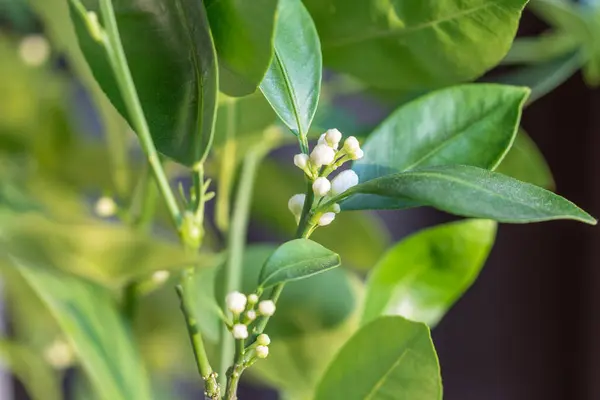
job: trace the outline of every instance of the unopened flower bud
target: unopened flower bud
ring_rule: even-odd
[[[230,293],[226,296],[226,303],[227,309],[233,313],[234,315],[238,315],[244,311],[246,306],[247,300],[246,296],[239,292],[235,291]]]
[[[255,320],[257,316],[256,311],[252,310],[250,310],[246,312],[246,316],[249,321],[253,321]]]
[[[344,145],[344,149],[345,149],[347,153],[352,154],[356,152],[356,151],[360,149],[360,145],[358,140],[355,136],[350,136],[345,140]]]
[[[36,67],[45,63],[49,57],[50,53],[50,47],[46,38],[41,35],[29,35],[22,39],[19,45],[19,54],[24,63],[30,66]]]
[[[359,149],[354,152],[355,153],[350,154],[351,159],[354,160],[358,160],[364,157],[364,153],[362,149]]]
[[[301,153],[294,156],[294,163],[299,169],[304,170],[307,168],[309,160],[309,156],[306,154]]]
[[[265,359],[268,355],[269,354],[269,350],[268,346],[262,346],[262,345],[256,347],[256,356],[261,359]]]
[[[329,129],[325,134],[325,140],[328,145],[335,149],[337,149],[342,138],[342,134],[339,130],[335,129]]]
[[[329,180],[327,178],[323,177],[319,177],[314,181],[312,186],[314,193],[317,197],[322,197],[328,194],[331,189],[331,184]]]
[[[262,316],[272,316],[275,312],[276,308],[275,303],[271,300],[263,300],[265,301],[261,301],[258,305],[258,310]]]
[[[246,325],[242,324],[234,324],[232,328],[232,334],[234,338],[238,340],[245,339],[248,337],[248,330]]]
[[[163,270],[158,270],[160,271],[155,271],[152,275],[152,281],[156,284],[161,284],[167,281],[170,276],[170,275],[169,271]]]
[[[334,178],[331,183],[331,187],[332,195],[336,196],[346,191],[359,183],[359,179],[356,173],[352,170],[344,170]]]
[[[252,305],[257,303],[259,299],[258,295],[253,293],[249,295],[248,294],[247,299],[248,303]]]
[[[297,217],[300,217],[301,213],[302,213],[305,201],[306,195],[304,194],[297,194],[293,196],[292,196],[288,202],[288,207],[292,214]]]
[[[103,217],[110,217],[116,214],[117,210],[117,206],[113,199],[109,197],[102,197],[95,203],[95,212],[98,216]]]
[[[336,216],[337,215],[333,212],[329,212],[325,213],[319,218],[318,225],[321,226],[326,226],[332,223]]]
[[[324,134],[321,134],[318,140],[317,144],[322,144],[326,145],[327,144],[326,139],[326,133],[322,133]]]
[[[258,345],[267,346],[271,343],[270,337],[266,334],[262,333],[264,334],[261,334],[257,337],[256,342]]]
[[[337,203],[335,203],[332,207],[332,211],[337,214],[341,212],[341,208],[339,204]]]
[[[324,165],[329,165],[333,163],[335,158],[335,153],[334,149],[329,146],[325,144],[319,144],[312,150],[310,157],[311,162],[318,168]]]
[[[72,364],[74,360],[74,356],[73,351],[69,344],[62,340],[57,339],[49,346],[44,350],[44,357],[48,363],[57,369],[64,369],[68,367]]]

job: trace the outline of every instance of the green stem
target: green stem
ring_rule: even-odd
[[[180,211],[175,197],[161,163],[151,135],[149,127],[140,102],[122,44],[113,7],[112,0],[100,0],[100,7],[106,31],[103,41],[112,68],[129,115],[140,140],[141,145],[147,157],[160,191],[164,199],[175,226],[179,226],[180,218]]]
[[[204,346],[202,337],[193,310],[191,294],[193,293],[193,268],[184,272],[181,283],[175,287],[180,300],[181,309],[184,316],[189,336],[193,350],[198,370],[204,381],[206,395],[212,400],[220,400],[220,390],[215,374],[212,369]]]
[[[235,200],[234,209],[228,236],[228,258],[224,270],[224,293],[226,294],[240,289],[241,285],[243,255],[245,246],[254,179],[260,162],[266,152],[263,146],[253,148],[249,151],[244,160],[240,181]],[[221,330],[220,341],[220,365],[219,376],[221,380],[221,384],[225,385],[227,366],[234,356],[234,342],[228,329],[225,325]]]
[[[215,217],[215,223],[221,232],[227,232],[229,228],[230,204],[231,191],[235,174],[235,168],[237,164],[236,150],[237,147],[235,139],[236,133],[236,110],[237,106],[234,100],[229,100],[226,105],[227,116],[226,121],[227,126],[226,133],[226,140],[220,155],[221,161],[221,166],[219,174],[218,186],[218,200],[216,204]]]

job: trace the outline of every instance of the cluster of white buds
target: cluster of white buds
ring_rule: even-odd
[[[231,327],[232,336],[237,340],[244,340],[248,338],[249,334],[248,326],[251,324],[260,316],[270,317],[275,313],[276,307],[275,303],[271,300],[265,300],[259,301],[259,296],[254,293],[247,296],[241,292],[235,291],[228,294],[225,299],[225,304],[227,309],[233,316],[233,323]],[[264,358],[268,355],[268,344],[271,342],[267,335],[258,335],[256,353],[257,357]]]
[[[338,196],[359,183],[359,178],[353,170],[346,170],[337,175],[331,182],[328,177],[331,173],[348,161],[361,159],[364,154],[357,139],[353,136],[347,137],[340,149],[340,144],[342,140],[342,133],[336,129],[331,129],[321,135],[317,144],[309,155],[305,154],[297,154],[294,158],[294,164],[303,171],[312,182],[312,189],[316,200],[321,204],[323,199],[329,196]],[[288,207],[298,222],[301,217],[306,199],[305,194],[298,194],[291,197],[288,203]],[[319,226],[329,225],[340,211],[340,206],[334,203],[329,209],[323,210],[316,218],[315,224]]]

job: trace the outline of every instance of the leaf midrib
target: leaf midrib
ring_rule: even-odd
[[[289,77],[289,74],[285,66],[280,57],[279,52],[276,46],[274,48],[274,56],[281,71],[284,82],[289,94],[290,99],[292,106],[293,113],[298,127],[298,135],[302,138],[306,136],[301,122],[299,111],[299,106],[296,102],[297,96],[294,88]]]
[[[437,20],[429,21],[410,27],[376,31],[352,37],[343,38],[337,41],[328,42],[323,45],[327,48],[342,47],[368,41],[395,36],[398,37],[406,36],[418,31],[434,27],[434,26],[478,12],[489,7],[500,7],[494,3],[487,3],[468,9],[462,10],[458,12]]]

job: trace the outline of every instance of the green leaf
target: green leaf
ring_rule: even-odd
[[[315,231],[312,236],[313,240],[333,250],[341,256],[344,268],[368,269],[373,266],[391,243],[388,231],[379,216],[374,213],[340,213],[336,218],[336,223]],[[261,164],[253,192],[252,211],[252,218],[261,225],[287,238],[293,238],[297,227],[294,218],[287,208],[287,203],[290,197],[304,189],[305,185],[303,174],[295,167],[287,167],[270,160],[266,160]]]
[[[322,60],[319,38],[313,22],[309,14],[300,0],[280,0],[278,11],[279,15],[275,31],[274,58],[260,86],[261,90],[282,121],[299,137],[306,137],[317,108],[321,86]]]
[[[335,70],[350,74],[375,87],[411,90],[430,89],[474,79],[497,64],[507,53],[515,35],[522,10],[527,0],[472,0],[467,2],[457,0],[417,1],[393,0],[382,2],[374,0],[307,0],[306,4],[314,19],[323,44],[324,63]]]
[[[503,64],[536,64],[551,61],[565,55],[576,51],[581,44],[572,34],[565,32],[553,32],[534,37],[516,38],[509,52],[502,61]]]
[[[363,327],[345,344],[329,367],[318,387],[315,400],[434,400],[442,400],[442,388],[439,363],[427,326],[421,323],[412,322],[401,317],[382,317]]]
[[[273,254],[269,257],[263,266],[258,281],[259,287],[266,288],[282,283],[303,279],[321,273],[339,266],[341,262],[339,255],[331,251],[319,244],[309,239],[296,239],[285,243],[277,248]]]
[[[500,222],[513,223],[524,223],[563,219],[570,219],[594,225],[598,222],[587,213],[569,201],[551,192],[533,185],[496,173],[470,166],[447,166],[433,167],[385,176],[355,186],[343,194],[342,198],[358,193],[376,194],[401,200],[395,208],[405,208],[413,206],[426,205],[460,216],[492,219]],[[370,209],[370,203],[356,203],[354,209]]]
[[[124,321],[120,317],[114,301],[109,292],[95,285],[54,269],[41,258],[34,263],[26,262],[12,257],[12,263],[40,297],[52,313],[73,347],[96,392],[102,400],[147,400],[151,398],[148,379],[141,360]]]
[[[493,245],[497,226],[495,222],[488,220],[466,220],[430,228],[413,235],[395,245],[379,262],[372,272],[367,283],[367,291],[362,321],[363,325],[382,315],[399,315],[414,321],[424,322],[431,327],[435,326],[455,302],[471,285],[478,275]]]
[[[138,94],[156,146],[160,152],[183,164],[190,166],[205,158],[211,144],[215,117],[218,87],[218,76],[216,55],[203,2],[188,0],[155,0],[137,1],[115,2],[115,13],[124,49]],[[73,5],[77,0],[71,0],[71,14],[80,45],[95,78],[115,106],[123,116],[128,117],[128,113],[108,62],[105,49],[90,36],[86,23],[81,14]],[[99,13],[99,0],[82,0],[83,4],[88,11]]]
[[[26,389],[30,397],[34,400],[59,400],[63,398],[60,388],[58,375],[39,354],[23,345],[7,339],[0,339],[0,362],[19,379]]]
[[[273,58],[273,40],[278,0],[262,0],[250,2],[243,0],[206,0],[205,4],[219,60],[219,66],[220,90],[231,96],[244,96],[254,92],[262,80]]]
[[[550,168],[539,149],[530,137],[521,128],[510,151],[495,171],[522,181],[526,182],[551,190],[555,188],[554,180]]]
[[[526,104],[530,104],[544,96],[559,86],[576,73],[579,68],[584,64],[585,60],[581,52],[572,52],[555,59],[547,62],[526,66],[504,74],[486,79],[487,81],[511,85],[528,86],[531,90],[531,95]]]
[[[457,164],[471,165],[487,169],[494,169],[501,161],[511,146],[517,131],[524,103],[529,91],[525,88],[488,84],[470,84],[440,90],[420,98],[401,107],[382,123],[369,137],[363,147],[365,155],[362,159],[354,163],[353,168],[362,182],[393,173],[406,171],[422,167]],[[373,208],[388,208],[394,205],[395,200],[360,196],[345,203],[344,209],[354,209],[360,204],[371,203]]]
[[[355,308],[356,301],[349,277],[348,272],[341,269],[333,269],[304,279],[291,282],[287,284],[278,301],[276,314],[271,318],[267,327],[267,333],[274,338],[286,338],[304,336],[309,336],[318,331],[330,330],[337,327],[349,318]],[[252,245],[247,248],[244,255],[242,289],[244,293],[250,293],[256,290],[256,284],[262,267],[277,248],[271,245]]]

